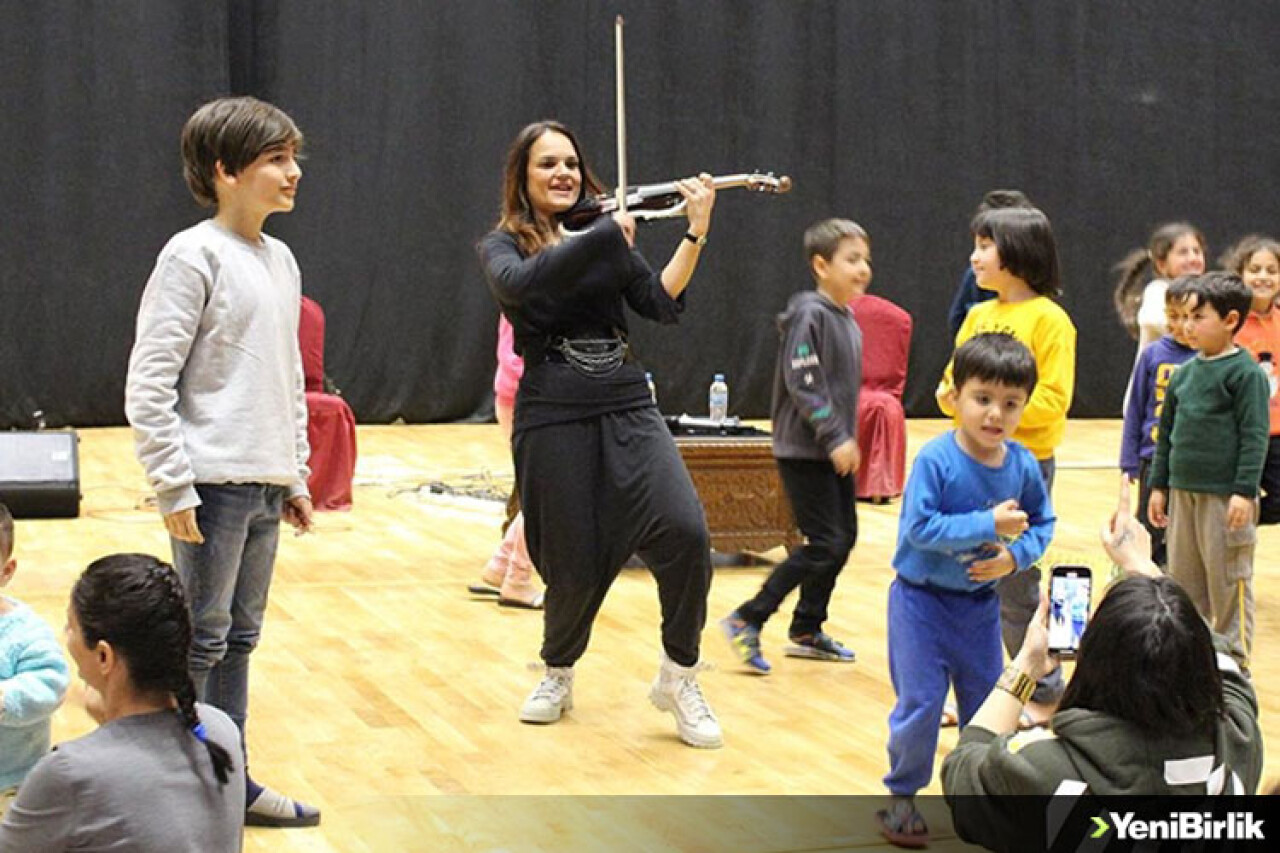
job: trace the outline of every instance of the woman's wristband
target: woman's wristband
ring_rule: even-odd
[[[1020,703],[1025,704],[1029,701],[1036,687],[1036,681],[1028,675],[1013,665],[1008,665],[996,683],[996,688],[1007,692],[1016,698]]]

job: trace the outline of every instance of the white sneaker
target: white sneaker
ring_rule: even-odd
[[[572,692],[574,676],[573,667],[553,667],[547,666],[541,682],[525,701],[521,708],[519,718],[524,723],[547,724],[557,722],[564,712],[571,710],[573,706],[573,697]]]
[[[719,748],[724,744],[721,728],[716,717],[710,708],[696,680],[696,673],[706,666],[700,663],[689,667],[679,666],[663,653],[661,667],[650,693],[651,702],[660,710],[671,712],[675,716],[680,737],[686,744],[701,748]]]

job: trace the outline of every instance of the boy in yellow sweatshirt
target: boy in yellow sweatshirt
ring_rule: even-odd
[[[1051,298],[1061,293],[1058,257],[1051,224],[1043,212],[1035,208],[1006,208],[980,212],[970,224],[975,246],[970,259],[978,287],[995,292],[997,298],[973,306],[956,336],[955,347],[979,334],[1002,331],[1028,346],[1035,359],[1039,380],[1012,438],[1032,452],[1039,465],[1047,491],[1051,493],[1055,470],[1054,452],[1062,441],[1074,389],[1076,330],[1066,312]],[[1040,571],[1036,568],[1004,577],[996,586],[1001,602],[1002,639],[1010,657],[1016,654],[1039,603]],[[1060,697],[1064,686],[1060,667],[1040,681],[1032,698],[1039,705],[1053,705]],[[948,396],[952,386],[952,365],[948,363],[936,393],[940,409],[950,417],[955,414]]]

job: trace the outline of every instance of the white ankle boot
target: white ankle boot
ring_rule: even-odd
[[[520,720],[526,723],[547,724],[557,722],[564,712],[571,710],[573,706],[573,689],[574,671],[572,667],[552,667],[548,666],[540,683],[524,702],[520,711]]]
[[[722,732],[716,717],[710,708],[696,680],[697,672],[704,668],[702,664],[685,667],[677,664],[663,653],[661,660],[661,667],[650,693],[651,702],[660,710],[671,712],[675,716],[680,737],[686,744],[701,748],[720,748],[723,744]]]

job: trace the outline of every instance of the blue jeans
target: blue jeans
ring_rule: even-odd
[[[192,614],[193,632],[189,665],[198,699],[222,710],[237,724],[243,737],[247,715],[249,657],[259,641],[273,570],[286,488],[261,484],[233,484],[229,485],[196,485],[202,504],[196,508],[197,522],[205,540],[202,546],[171,539],[175,568],[185,587]]]

